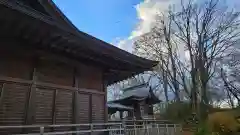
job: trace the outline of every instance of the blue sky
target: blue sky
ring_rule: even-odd
[[[96,37],[100,39],[113,44],[120,48],[130,52],[132,52],[133,48],[133,42],[141,35],[147,32],[149,32],[150,28],[154,25],[156,16],[159,12],[162,13],[168,9],[169,5],[178,5],[181,0],[53,0],[63,12],[73,23],[76,27],[80,30]],[[240,0],[219,0],[222,4],[230,7],[234,7],[235,9],[239,10],[240,4]],[[198,2],[204,0],[195,0]],[[173,97],[172,95],[169,96]]]
[[[124,38],[130,35],[131,32],[135,27],[138,20],[137,16],[137,12],[134,6],[140,3],[142,0],[103,0],[105,1],[99,0],[53,0],[63,12],[73,23],[80,30],[94,36],[107,42],[111,43],[120,38]]]
[[[73,23],[78,29],[82,31],[114,45],[129,52],[133,52],[133,44],[136,39],[141,35],[149,31],[154,23],[155,17],[157,13],[166,11],[170,5],[178,5],[180,2],[180,0],[103,0],[53,0],[63,12]],[[240,0],[220,0],[223,4],[232,7],[239,9],[240,5]],[[203,1],[201,0],[195,0],[198,1]]]

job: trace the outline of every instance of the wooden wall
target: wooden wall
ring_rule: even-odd
[[[105,103],[106,105],[106,91],[103,86],[103,78],[102,69],[99,67],[88,66],[80,63],[76,65],[60,62],[56,59],[48,59],[48,55],[33,55],[34,50],[22,49],[12,51],[12,49],[1,49],[0,52],[0,126],[12,125],[41,124],[61,124],[80,123],[103,122],[107,119]],[[22,130],[14,130],[14,132],[25,132]],[[57,130],[55,129],[46,129],[49,130]],[[65,130],[62,127],[61,130]]]

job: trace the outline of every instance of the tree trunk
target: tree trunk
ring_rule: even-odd
[[[164,91],[166,102],[170,101],[169,100],[168,95],[168,82],[166,81],[168,81],[165,71],[163,71],[163,83]]]
[[[196,73],[196,69],[193,69],[191,73],[192,81],[191,97],[191,107],[193,112],[196,113],[197,113],[197,99],[198,101],[197,96],[197,88],[196,75],[197,71]]]

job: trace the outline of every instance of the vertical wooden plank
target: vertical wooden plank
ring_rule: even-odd
[[[105,96],[101,95],[93,94],[92,97],[92,122],[103,123],[105,120],[105,113],[104,115],[105,106],[103,105],[104,97]]]
[[[35,118],[34,113],[35,115],[34,111],[35,113],[35,106],[36,90],[36,85],[34,84],[32,84],[29,91],[28,96],[28,100],[26,104],[28,105],[26,105],[25,120],[25,125],[29,125],[34,124]],[[26,133],[31,132],[30,129],[24,129],[23,132]]]
[[[57,93],[56,102],[55,112],[56,114],[56,123],[54,124],[72,124],[73,118],[73,93],[74,95],[73,91],[68,91],[64,89],[58,89]],[[57,127],[59,128],[55,128],[55,131],[64,131],[72,130],[72,128],[70,127]]]
[[[73,99],[72,104],[73,102],[72,107],[73,111],[73,115],[72,119],[73,117],[72,122],[74,124],[78,124],[79,123],[78,116],[79,118],[79,114],[78,109],[79,111],[78,106],[78,101],[77,103],[78,99],[78,93],[79,92],[75,91],[73,93],[73,97],[72,101]]]
[[[29,102],[31,98],[32,88],[32,84],[29,88],[29,90],[27,96],[27,100],[25,106],[25,111],[24,124],[27,125],[30,121],[30,119],[28,119],[29,108],[30,102]]]
[[[53,101],[52,106],[52,124],[56,124],[56,99],[58,91],[59,90],[54,90],[53,99],[52,103]],[[51,128],[52,132],[54,132],[54,128]]]
[[[75,124],[78,124],[79,122],[79,118],[78,120],[79,114],[78,110],[79,112],[78,105],[78,97],[79,99],[78,93],[76,90],[73,94],[73,103],[72,101],[73,105],[73,115],[72,119],[73,118],[72,122]],[[78,80],[79,82],[78,77],[78,73],[76,68],[74,68],[73,77],[73,87],[74,87],[78,88],[78,82],[79,84]]]
[[[52,113],[52,124],[56,124],[56,99],[58,91],[59,90],[54,90],[53,100]]]
[[[73,117],[72,122],[74,124],[76,124],[76,102],[75,104],[76,96],[76,92],[74,91],[73,93],[72,104],[73,102],[72,107],[72,112],[73,116],[72,119]]]
[[[104,80],[104,76],[102,81],[103,83],[103,89],[105,93],[104,98],[103,105],[104,103],[104,113],[105,119],[104,117],[104,122],[108,122],[108,113],[107,100],[107,82]]]
[[[37,66],[38,58],[34,57],[33,59],[32,70],[32,79],[33,83],[30,87],[30,90],[29,90],[26,108],[25,117],[25,123],[26,125],[30,125],[34,123],[35,116],[34,118],[35,110],[35,105],[36,91],[37,87],[36,86],[37,74],[36,70]]]
[[[27,104],[26,102],[27,106],[26,104],[25,120],[25,124],[28,125],[33,124],[34,120],[34,111],[35,103],[34,105],[35,101],[34,102],[35,98],[35,93],[36,87],[35,83],[37,78],[36,73],[36,59],[33,60],[35,60],[33,65],[32,78],[33,83],[30,88],[28,95]]]
[[[2,86],[0,96],[0,108],[2,105],[2,101],[4,93],[4,89],[5,83],[3,83]]]
[[[78,109],[79,111],[78,106],[78,91],[74,91],[73,93],[72,104],[72,112],[73,110],[72,115],[73,115],[72,119],[73,117],[72,122],[73,124],[77,124],[80,123],[78,117],[79,119],[79,114]],[[74,68],[73,73],[73,87],[79,88],[78,87],[78,80],[79,82],[78,77],[77,70],[78,69]],[[79,130],[78,127],[72,127],[72,130]],[[73,135],[75,135],[74,133]]]
[[[92,115],[92,103],[93,105],[92,100],[92,94],[90,94],[89,97],[89,123],[92,123],[93,122]]]
[[[0,109],[4,108],[3,107],[3,103],[2,105],[3,98],[4,90],[5,83],[3,83],[1,87],[0,100]],[[1,134],[5,132],[6,131],[1,131],[0,129],[0,132]],[[0,124],[2,127],[1,121]]]
[[[34,117],[35,119],[34,115],[35,101],[34,101],[35,99],[36,87],[35,83],[36,79],[36,64],[37,60],[35,59],[33,60],[32,73],[31,71],[32,75],[32,78],[31,78],[33,82],[30,86],[27,97],[25,109],[25,113],[24,124],[26,125],[30,125],[34,123]],[[30,129],[25,129],[24,128],[23,133],[26,133],[31,132]]]

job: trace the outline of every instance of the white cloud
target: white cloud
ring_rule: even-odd
[[[129,38],[121,39],[122,38],[118,38],[114,39],[114,40],[111,44],[115,45],[119,48],[129,52],[132,52],[133,50],[132,43],[133,45],[134,40],[130,40]]]
[[[120,41],[119,41],[117,45],[117,47],[118,47],[126,51],[131,52],[133,51],[133,44],[134,40],[130,39],[125,39]]]
[[[132,52],[133,48],[133,44],[136,39],[143,34],[144,34],[150,31],[151,28],[154,24],[156,15],[165,11],[169,8],[169,6],[178,2],[180,1],[178,0],[144,0],[144,1],[140,3],[135,6],[137,13],[139,21],[139,22],[137,26],[132,32],[129,36],[130,37],[121,40],[117,43],[117,47],[127,51]]]
[[[173,9],[178,10],[177,8],[181,7],[180,6],[176,6],[180,4],[181,0],[144,0],[144,1],[136,5],[135,4],[135,9],[136,9],[139,21],[138,25],[136,27],[127,38],[122,39],[115,43],[117,46],[118,47],[122,49],[127,51],[132,52],[133,48],[133,44],[136,39],[143,34],[144,34],[150,31],[150,30],[155,23],[155,18],[159,13],[163,13],[167,11],[169,9],[170,5]],[[238,0],[231,0],[231,2],[229,1],[224,0],[220,0],[220,2],[223,2],[223,6],[224,5],[228,5],[228,7],[233,8],[239,7],[240,5],[240,1]],[[195,1],[199,1],[201,0],[197,0]],[[227,3],[224,4],[224,2],[225,2]]]
[[[137,37],[145,33],[149,32],[151,28],[155,23],[155,19],[156,15],[157,15],[166,11],[169,9],[169,6],[175,3],[177,3],[177,0],[144,0],[146,1],[139,3],[141,4],[136,5],[136,9],[138,14],[138,18],[140,19],[140,22],[138,26],[131,34],[130,39]]]

